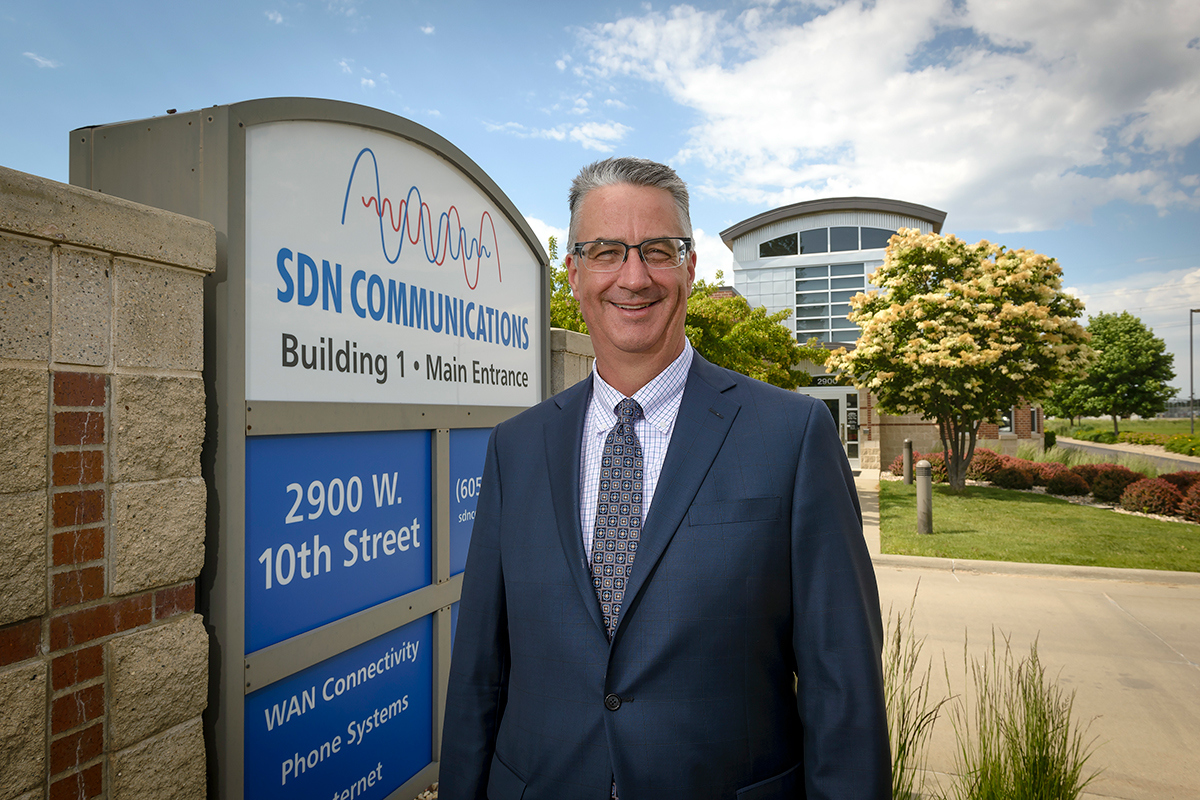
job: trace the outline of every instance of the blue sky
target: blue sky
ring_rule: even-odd
[[[581,164],[613,154],[641,155],[673,164],[692,187],[701,275],[732,271],[719,231],[765,209],[800,200],[851,195],[893,197],[946,210],[946,232],[1037,250],[1060,260],[1065,284],[1086,300],[1088,312],[1129,310],[1143,318],[1176,354],[1177,386],[1187,392],[1188,308],[1200,308],[1200,4],[1190,0],[934,0],[699,2],[689,4],[326,0],[319,2],[4,2],[0,4],[0,165],[61,181],[68,180],[68,132],[74,128],[272,96],[326,97],[378,107],[421,123],[455,143],[496,180],[543,237],[566,230],[565,188]]]

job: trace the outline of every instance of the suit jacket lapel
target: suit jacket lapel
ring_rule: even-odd
[[[606,630],[592,583],[582,540],[579,489],[582,433],[592,382],[591,376],[553,398],[559,409],[558,413],[544,424],[547,465],[554,512],[568,570],[580,593],[585,605],[601,633]]]
[[[740,408],[739,404],[721,393],[736,385],[728,373],[706,361],[697,353],[694,357],[670,443],[641,536],[625,599],[625,609],[631,608],[688,510],[700,486],[712,465]],[[618,625],[618,635],[627,615],[624,610]]]

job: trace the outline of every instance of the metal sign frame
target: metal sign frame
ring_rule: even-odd
[[[336,101],[274,97],[168,116],[78,129],[70,133],[70,180],[73,184],[209,221],[217,230],[217,270],[205,283],[205,381],[208,400],[207,433],[201,467],[209,490],[205,565],[199,583],[198,606],[211,633],[209,706],[205,716],[211,795],[232,800],[244,796],[244,696],[424,616],[433,618],[432,761],[389,795],[389,800],[409,800],[437,778],[443,705],[449,671],[452,605],[461,595],[461,575],[450,576],[450,430],[464,428],[488,428],[522,411],[525,407],[465,406],[377,403],[246,401],[246,240],[247,130],[259,124],[290,121],[340,122],[397,136],[442,157],[467,178],[516,229],[539,264],[540,399],[549,394],[549,264],[541,244],[510,200],[474,162],[444,138],[417,124],[381,110]],[[428,430],[432,439],[432,584],[245,656],[246,438],[292,434]]]

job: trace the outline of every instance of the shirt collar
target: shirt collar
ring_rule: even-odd
[[[635,393],[632,398],[641,406],[645,420],[664,433],[670,432],[687,379],[694,353],[689,341],[685,338],[684,348],[678,357],[653,379]],[[603,380],[593,364],[593,392],[592,413],[598,424],[598,428],[606,432],[616,424],[617,418],[614,408],[626,396]]]

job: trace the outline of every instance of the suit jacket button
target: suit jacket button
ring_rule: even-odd
[[[604,699],[604,704],[607,709],[611,711],[615,711],[619,709],[622,703],[621,697],[614,693],[609,693]]]

